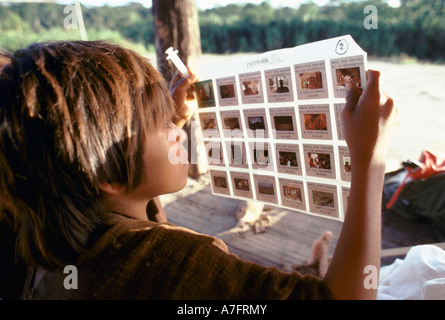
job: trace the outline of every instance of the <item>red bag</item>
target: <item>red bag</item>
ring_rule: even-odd
[[[420,165],[414,168],[408,167],[405,168],[406,172],[406,176],[404,178],[390,200],[386,205],[386,209],[391,209],[401,192],[403,188],[407,183],[411,181],[430,177],[440,172],[445,172],[445,154],[440,154],[436,155],[429,151],[424,151],[419,159]]]

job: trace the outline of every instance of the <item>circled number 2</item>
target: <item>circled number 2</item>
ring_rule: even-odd
[[[335,50],[338,55],[343,55],[347,52],[348,48],[348,44],[346,40],[342,39],[337,43],[336,49],[337,50]]]

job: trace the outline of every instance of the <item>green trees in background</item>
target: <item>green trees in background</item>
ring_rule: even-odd
[[[204,53],[262,52],[301,44],[350,33],[363,49],[372,55],[385,57],[407,55],[422,60],[445,62],[445,0],[401,0],[401,8],[389,7],[385,0],[331,0],[328,5],[320,7],[312,3],[306,3],[297,8],[272,8],[266,0],[263,4],[229,5],[199,12],[202,47]],[[41,3],[22,3],[18,4],[0,5],[0,47],[11,51],[37,41],[72,39],[81,38],[77,30],[68,30],[63,27],[64,5]],[[150,9],[138,4],[133,3],[122,7],[83,7],[84,18],[89,39],[105,39],[126,44],[141,50],[153,50],[153,17]],[[363,20],[368,15],[362,11],[368,5],[374,5],[378,10],[378,29],[364,29]]]
[[[11,51],[25,47],[34,42],[61,40],[81,40],[79,30],[64,27],[64,20],[67,15],[64,11],[65,5],[50,3],[12,3],[8,4],[0,3],[0,48]],[[145,8],[140,4],[132,3],[126,6],[118,7],[107,6],[97,7],[82,7],[83,15],[89,40],[103,39],[124,44],[139,51],[146,51],[152,49],[153,43],[153,16],[150,8]]]
[[[406,54],[422,60],[445,61],[445,4],[445,0],[403,0],[400,8],[390,7],[384,0],[356,1],[349,1],[331,0],[327,6],[319,7],[313,3],[304,4],[298,9],[286,8],[272,9],[266,1],[260,5],[249,4],[244,6],[232,5],[204,11],[200,14],[200,23],[202,30],[202,49],[217,53],[246,51],[265,51],[292,46],[350,33],[358,43],[371,55],[382,56],[395,56]],[[363,12],[366,5],[374,5],[378,10],[378,30],[368,30],[363,27],[363,20],[368,15]]]

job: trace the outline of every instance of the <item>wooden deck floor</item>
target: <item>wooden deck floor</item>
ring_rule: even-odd
[[[212,195],[208,177],[204,176],[198,181],[189,179],[186,187],[178,193],[161,196],[168,220],[172,223],[202,233],[218,237],[226,243],[230,251],[245,259],[267,266],[275,266],[279,268],[287,268],[296,263],[304,262],[309,256],[313,241],[329,229],[333,234],[333,238],[330,255],[332,255],[338,239],[342,225],[339,221],[309,215],[276,207],[267,207],[267,213],[270,219],[270,226],[265,233],[255,234],[251,229],[241,232],[236,228],[237,222],[235,215],[241,200],[227,198]],[[429,224],[411,221],[383,212],[382,223],[382,245],[383,249],[439,242],[440,239],[436,235]],[[392,263],[396,257],[382,258],[382,265]]]

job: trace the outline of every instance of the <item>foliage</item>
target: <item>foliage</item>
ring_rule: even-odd
[[[50,3],[12,3],[5,5],[3,2],[0,6],[0,47],[10,52],[27,46],[35,42],[66,40],[77,40],[81,39],[79,30],[64,27],[64,20],[71,13],[64,13],[65,5]],[[83,15],[89,40],[106,40],[125,45],[140,52],[154,51],[153,42],[153,17],[151,11],[139,4],[132,3],[126,6],[118,7],[105,6],[101,7],[82,7]]]
[[[350,33],[362,47],[371,55],[388,57],[392,56],[407,55],[423,60],[445,62],[445,0],[401,0],[401,8],[390,7],[385,0],[331,0],[327,5],[320,7],[308,1],[298,8],[272,8],[267,0],[259,5],[252,4],[238,5],[233,4],[199,12],[199,19],[203,52],[212,53],[238,52],[242,51],[259,52],[294,46],[309,42]],[[0,5],[0,47],[11,51],[37,41],[72,39],[80,38],[78,30],[68,30],[63,27],[63,21],[66,15],[62,12],[65,6],[52,3],[12,3],[8,5]],[[101,7],[83,7],[84,18],[89,39],[105,39],[135,47],[139,50],[153,50],[153,18],[151,9],[138,4],[132,3],[126,6],[118,7],[105,6]],[[368,30],[363,27],[363,20],[368,14],[363,12],[366,5],[374,5],[378,10],[378,30]]]
[[[224,7],[206,10],[200,14],[200,23],[202,35],[202,45],[204,51],[219,53],[245,51],[256,51],[261,52],[285,47],[289,47],[340,35],[351,34],[356,40],[369,54],[377,56],[391,56],[408,55],[423,60],[445,62],[445,0],[403,0],[400,8],[392,8],[383,0],[352,1],[331,0],[328,5],[320,7],[313,3],[305,3],[297,9],[287,8],[272,9],[267,2],[257,6],[252,5],[240,6],[233,5]],[[378,30],[368,30],[363,27],[363,20],[368,14],[364,14],[364,8],[368,5],[374,5],[378,10]]]

